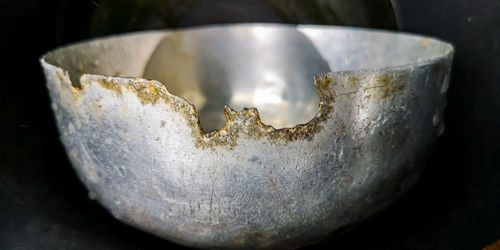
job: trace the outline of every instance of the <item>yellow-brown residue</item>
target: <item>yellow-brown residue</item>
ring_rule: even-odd
[[[389,74],[385,74],[383,75],[379,75],[375,76],[373,85],[365,88],[365,99],[373,98],[380,99],[384,99],[389,97],[404,90],[407,86],[405,81],[399,80],[407,78],[401,78],[395,79]]]
[[[97,78],[97,83],[104,88],[111,90],[121,97],[125,89],[136,94],[143,105],[149,104],[153,105],[161,101],[170,105],[174,111],[180,114],[189,124],[196,147],[204,149],[222,147],[231,150],[237,146],[239,137],[250,139],[266,139],[270,144],[285,143],[301,140],[312,140],[324,127],[325,122],[330,118],[334,108],[333,104],[336,99],[336,93],[333,88],[334,74],[322,74],[315,77],[315,84],[317,88],[317,94],[320,98],[319,110],[315,117],[305,124],[299,124],[291,128],[276,129],[269,125],[262,123],[257,108],[245,108],[237,112],[226,105],[224,111],[226,118],[225,126],[221,129],[207,133],[203,132],[195,106],[180,97],[170,94],[165,86],[159,82],[138,78],[125,85],[110,77]],[[406,88],[407,76],[394,76],[390,74],[374,75],[373,85],[364,87],[364,99],[383,99],[402,91]],[[355,76],[350,76],[345,80],[340,81],[342,85],[347,85],[351,88],[361,89],[361,80]],[[86,85],[82,82],[82,88]]]
[[[71,92],[72,100],[73,103],[79,103],[81,100],[80,95],[81,97],[80,87],[75,87],[71,85],[70,78],[68,72],[60,70],[59,69],[56,73],[57,80],[59,81],[60,85],[61,88]]]

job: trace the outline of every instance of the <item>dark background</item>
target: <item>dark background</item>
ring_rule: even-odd
[[[457,47],[445,119],[448,130],[437,140],[432,156],[422,178],[407,196],[382,213],[340,238],[332,239],[311,247],[334,246],[338,249],[479,249],[500,238],[500,0],[407,0],[395,1],[395,18],[389,1],[334,1],[329,5],[322,1],[301,1],[265,0],[167,1],[160,5],[159,1],[145,0],[139,4],[133,0],[96,1],[1,0],[0,5],[0,46],[2,63],[0,67],[0,249],[164,249],[175,245],[127,226],[115,220],[97,203],[88,199],[86,190],[77,179],[59,141],[38,59],[46,51],[67,43],[106,34],[163,27],[181,27],[209,23],[263,21],[272,22],[340,24],[401,30],[429,35],[452,42]]]

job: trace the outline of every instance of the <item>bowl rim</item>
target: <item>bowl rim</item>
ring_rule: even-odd
[[[340,73],[344,72],[355,73],[364,73],[382,71],[390,69],[401,69],[413,67],[417,67],[434,63],[442,58],[453,56],[455,49],[454,45],[444,40],[430,36],[402,31],[397,31],[371,28],[333,25],[299,24],[271,23],[261,23],[257,22],[253,23],[247,23],[208,24],[204,25],[167,29],[155,29],[129,32],[100,36],[69,43],[55,48],[42,54],[39,59],[40,63],[47,64],[60,68],[66,71],[63,67],[50,63],[46,60],[49,55],[82,45],[100,40],[110,40],[119,38],[123,38],[148,34],[159,34],[163,33],[167,34],[173,32],[187,32],[200,30],[215,29],[249,28],[262,27],[267,28],[290,29],[294,28],[301,32],[304,30],[335,30],[362,33],[382,34],[394,37],[405,37],[413,39],[425,39],[425,41],[443,46],[442,52],[421,60],[405,63],[386,66],[378,66],[367,68],[363,68],[348,70],[335,70],[323,73]],[[112,75],[96,74],[88,74],[87,75],[106,76],[117,77]],[[133,77],[136,78],[143,78],[141,77]]]

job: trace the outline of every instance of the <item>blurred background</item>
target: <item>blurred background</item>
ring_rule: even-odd
[[[309,248],[332,246],[338,249],[479,249],[500,239],[500,0],[494,0],[251,0],[27,0],[23,1],[1,0],[0,5],[0,45],[3,61],[0,72],[0,249],[162,249],[179,246],[120,223],[98,204],[88,198],[86,190],[76,177],[60,143],[38,58],[47,51],[65,44],[104,35],[141,30],[184,27],[218,23],[257,22],[322,24],[377,28],[410,32],[433,36],[454,43],[456,51],[445,119],[447,130],[438,140],[423,177],[409,194],[384,212],[343,236],[320,243]]]

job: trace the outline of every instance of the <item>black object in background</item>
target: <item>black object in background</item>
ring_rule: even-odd
[[[163,27],[182,27],[200,24],[245,21],[338,24],[395,29],[395,21],[389,1],[334,0],[300,1],[270,0],[162,1],[169,8],[157,8],[160,1],[106,0],[81,1],[47,0],[2,0],[0,4],[0,45],[3,60],[0,73],[0,249],[163,249],[177,245],[127,226],[114,219],[97,203],[88,199],[86,190],[75,176],[59,140],[38,59],[41,54],[57,46],[99,35]],[[500,238],[500,14],[500,0],[429,0],[395,1],[396,16],[401,30],[434,36],[455,43],[456,53],[446,116],[447,132],[437,141],[433,156],[421,180],[407,196],[386,211],[342,237],[323,242],[309,248],[334,246],[338,249],[478,249]]]

